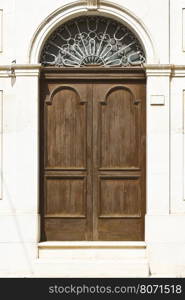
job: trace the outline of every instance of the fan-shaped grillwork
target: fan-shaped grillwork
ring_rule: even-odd
[[[143,64],[145,61],[145,55],[140,43],[136,37],[127,27],[116,21],[104,17],[96,16],[97,17],[89,16],[79,17],[62,25],[53,32],[46,42],[43,48],[40,61],[43,65],[58,66],[72,67],[76,66],[77,67],[90,65],[109,66],[134,66]]]

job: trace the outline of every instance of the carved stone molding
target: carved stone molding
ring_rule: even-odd
[[[99,0],[87,0],[87,9],[90,10],[97,10],[98,8],[98,4]]]

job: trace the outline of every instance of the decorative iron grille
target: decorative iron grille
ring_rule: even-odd
[[[124,66],[122,67],[142,65],[145,61],[145,53],[137,37],[124,25],[114,20],[108,18],[97,16],[82,16],[84,17],[79,17],[67,22],[56,29],[47,40],[43,48],[40,61],[43,65],[50,66],[78,67],[91,65],[106,66],[106,67],[113,66]]]

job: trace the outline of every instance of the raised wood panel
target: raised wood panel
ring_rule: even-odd
[[[68,88],[57,91],[53,97],[51,105],[46,105],[47,115],[47,126],[46,136],[47,144],[46,167],[55,168],[86,168],[86,136],[87,136],[86,132],[87,128],[86,119],[86,104],[81,103],[78,94],[73,90]]]
[[[137,125],[137,114],[138,110],[134,102],[133,96],[129,90],[119,87],[115,89],[110,93],[105,102],[100,105],[100,148],[101,146],[100,155],[100,168],[113,168],[138,167],[138,133],[139,129]]]
[[[85,240],[90,240],[91,238],[89,234],[88,233],[86,220],[79,219],[75,219],[51,218],[47,218],[45,221],[45,228],[43,236],[44,239],[50,241],[69,241],[78,240],[76,241]]]
[[[99,218],[110,218],[137,217],[141,217],[141,213],[140,209],[141,201],[140,182],[138,177],[126,177],[100,177],[100,188],[99,211]]]
[[[46,176],[46,208],[45,217],[59,217],[78,218],[85,217],[86,213],[86,207],[85,203],[86,199],[86,179],[83,177],[62,177],[56,176],[58,177]]]
[[[120,219],[110,219],[106,218],[104,219],[99,219],[98,236],[97,240],[110,241],[142,241],[144,238],[144,225],[139,218],[133,219],[134,218]]]

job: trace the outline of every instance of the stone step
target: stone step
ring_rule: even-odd
[[[34,268],[34,276],[39,277],[68,277],[66,278],[75,277],[110,277],[149,277],[149,270],[146,252],[146,244],[143,242],[43,242],[39,244],[39,257],[36,262]]]
[[[124,277],[149,277],[149,268],[147,259],[139,258],[132,259],[122,259],[118,260],[112,259],[113,260],[101,259],[93,259],[89,260],[83,259],[75,260],[57,259],[38,259],[34,267],[34,271],[35,277],[50,277],[71,278],[75,277],[80,278],[103,277],[101,278]]]
[[[69,259],[73,260],[80,259],[113,259],[118,260],[128,258],[145,258],[146,256],[146,250],[144,249],[92,249],[44,249],[40,249],[39,252],[39,258],[42,259],[55,259],[53,260],[60,259]]]
[[[66,259],[108,259],[113,259],[117,260],[127,258],[146,258],[146,247],[145,243],[141,242],[44,242],[39,244],[39,258]]]

